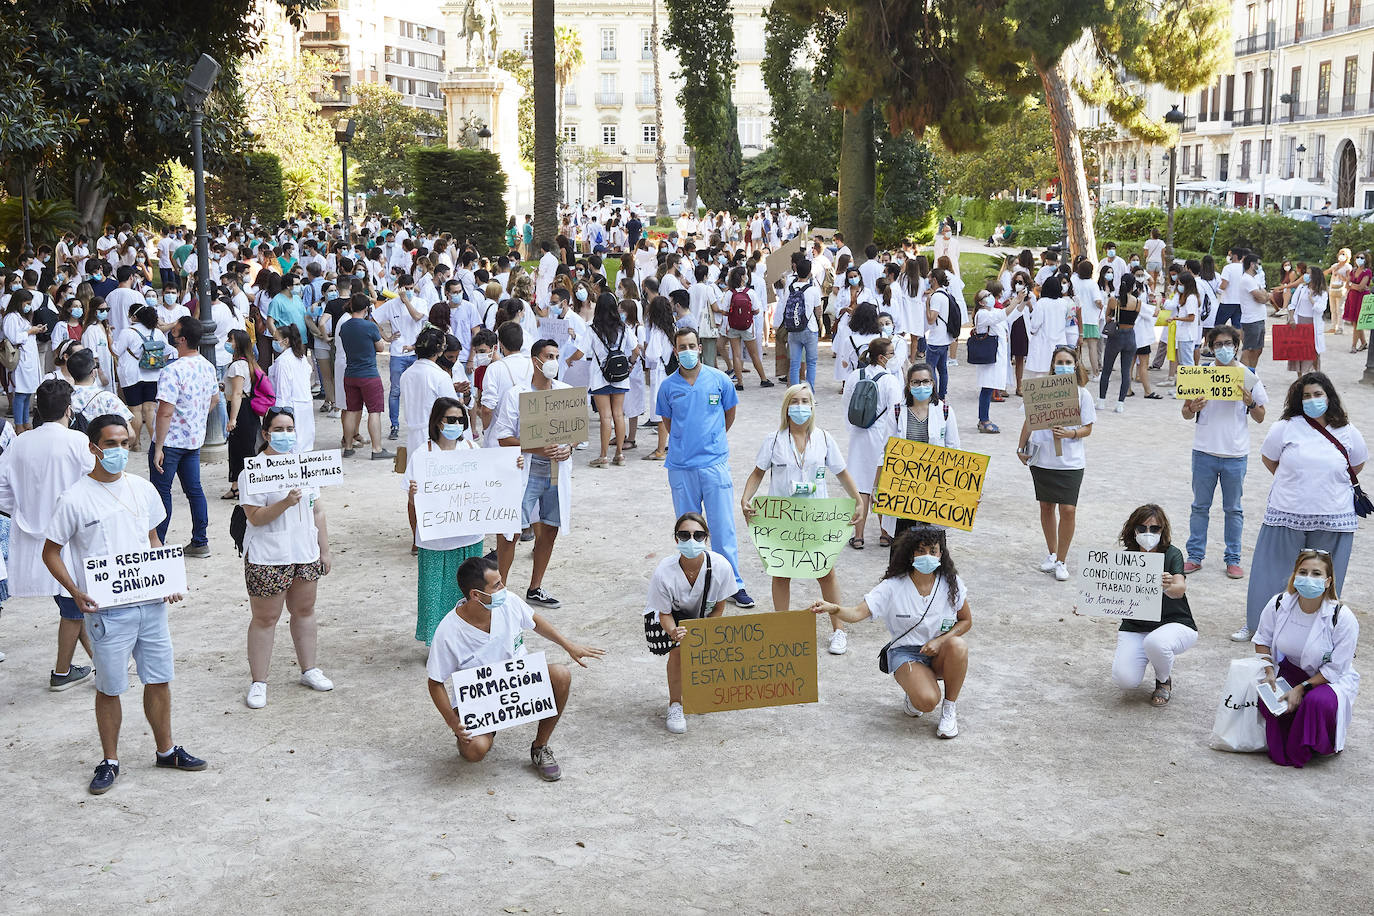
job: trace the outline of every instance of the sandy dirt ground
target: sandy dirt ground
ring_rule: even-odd
[[[1035,570],[1044,552],[1028,473],[1013,456],[1020,402],[993,405],[1002,436],[977,436],[972,366],[953,369],[952,399],[967,446],[993,455],[976,530],[949,539],[972,601],[971,664],[956,741],[936,740],[934,718],[906,719],[898,690],[873,660],[886,637],[873,622],[853,626],[847,656],[821,655],[819,704],[690,717],[686,736],[666,734],[663,665],[644,648],[640,614],[649,573],[671,546],[672,507],[662,464],[638,461],[652,437],[644,431],[626,468],[589,469],[590,451],[576,453],[572,527],[560,538],[545,585],[564,605],[547,615],[569,636],[606,648],[606,658],[576,672],[571,705],[552,743],[566,775],[559,784],[542,784],[527,763],[532,726],[501,733],[483,764],[464,764],[425,690],[424,651],[413,639],[415,581],[400,481],[388,463],[348,460],[346,484],[325,493],[335,570],[320,586],[320,663],[337,688],[321,695],[299,686],[288,630],[280,625],[267,708],[245,708],[247,597],[227,529],[223,463],[207,466],[214,558],[190,563],[191,597],[173,609],[175,740],[211,762],[206,773],[157,772],[136,685],[126,696],[120,779],[108,796],[90,797],[85,786],[100,755],[89,687],[47,692],[57,618],[49,601],[12,600],[0,626],[0,706],[4,719],[0,893],[6,913],[50,913],[76,907],[108,911],[245,913],[447,911],[461,913],[887,913],[929,906],[948,913],[1243,913],[1291,910],[1307,899],[1334,913],[1369,912],[1374,734],[1370,700],[1357,702],[1346,753],[1297,771],[1206,747],[1228,661],[1248,651],[1226,639],[1242,620],[1246,583],[1227,580],[1220,568],[1221,504],[1214,509],[1208,566],[1188,582],[1201,640],[1176,663],[1174,700],[1162,711],[1109,681],[1115,626],[1070,614],[1074,591]],[[1157,500],[1186,533],[1192,432],[1175,401],[1134,398],[1124,416],[1102,416],[1090,440],[1076,545],[1109,545],[1130,507]],[[752,376],[730,438],[736,487],[777,416],[780,387],[763,393]],[[1365,436],[1374,437],[1372,389],[1355,385],[1364,361],[1333,337],[1328,366]],[[846,602],[878,582],[885,559],[871,521],[867,551],[844,551],[838,569]],[[1361,530],[1344,595],[1368,629],[1374,547]],[[1257,458],[1264,427],[1251,426],[1254,451],[1245,493],[1247,561],[1270,480]],[[741,552],[747,586],[766,611],[769,586],[747,541]],[[845,442],[834,384],[825,382],[818,417]],[[187,504],[178,495],[170,542],[189,535]],[[1261,369],[1273,395],[1293,377],[1266,360]],[[523,544],[510,583],[523,591],[530,566]],[[795,607],[815,596],[814,586],[793,586]],[[332,442],[338,421],[323,421],[318,442]]]

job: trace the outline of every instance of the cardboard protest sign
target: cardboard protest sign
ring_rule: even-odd
[[[895,516],[963,530],[972,530],[989,462],[989,456],[893,437],[888,440],[874,495],[874,511],[878,514]]]
[[[824,499],[761,497],[753,500],[758,512],[749,523],[751,536],[758,549],[767,575],[791,578],[820,578],[831,570],[850,530],[849,522],[854,512],[855,500],[847,498],[828,498]]]
[[[1088,616],[1101,616],[1152,621],[1161,620],[1163,589],[1163,553],[1116,550],[1081,549],[1079,553],[1078,598],[1078,612]]]
[[[1023,380],[1022,389],[1025,414],[1031,430],[1039,430],[1082,425],[1077,377],[1075,373],[1062,375],[1053,375]],[[1056,455],[1062,455],[1062,441],[1055,438],[1054,443]]]
[[[546,317],[538,319],[538,339],[553,339],[561,348],[571,337],[570,324],[568,319]]]
[[[1374,329],[1374,295],[1366,295],[1363,300],[1361,308],[1357,318],[1356,329],[1361,330],[1369,330]],[[1333,310],[1337,307],[1333,302]]]
[[[792,257],[796,252],[801,251],[804,245],[809,245],[809,238],[797,236],[785,242],[776,250],[765,257],[765,272],[769,301],[774,301],[775,297],[774,286],[792,267]]]
[[[457,712],[464,729],[472,736],[483,735],[517,725],[551,717],[558,713],[549,677],[545,652],[538,652],[507,660],[496,665],[460,670],[452,674],[445,682],[450,701]]]
[[[418,534],[425,540],[488,534],[513,535],[521,530],[521,505],[524,491],[523,476],[517,465],[518,446],[483,449],[428,450],[416,455],[416,493],[414,499]]]
[[[587,387],[571,387],[519,393],[520,440],[523,449],[563,444],[572,445],[588,441],[589,412]]]
[[[1272,354],[1275,361],[1295,360],[1300,361],[1314,361],[1317,356],[1315,347],[1314,324],[1297,324],[1293,325],[1275,324],[1272,328]]]
[[[1242,399],[1244,371],[1239,365],[1225,366],[1187,366],[1179,365],[1176,374],[1176,396],[1182,400],[1204,397],[1212,401],[1236,401]]]
[[[83,564],[87,592],[100,608],[156,601],[187,590],[187,584],[183,550],[182,546],[165,546],[118,554],[87,558]]]
[[[276,455],[261,454],[245,459],[244,468],[246,476],[241,490],[248,495],[257,495],[306,486],[323,486],[343,483],[343,466],[340,449],[299,453]]]
[[[682,621],[688,633],[681,647],[684,712],[697,713],[818,702],[815,614],[808,611],[797,611],[709,618]]]

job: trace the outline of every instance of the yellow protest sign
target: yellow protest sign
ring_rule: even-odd
[[[1242,399],[1244,372],[1242,366],[1178,366],[1176,376],[1176,396],[1181,399],[1192,399],[1202,397],[1216,401],[1236,401]]]
[[[874,511],[879,514],[895,516],[963,530],[972,529],[989,461],[988,456],[894,437],[888,440],[874,495]]]
[[[681,647],[684,712],[698,713],[818,702],[815,614],[805,610],[687,620],[683,622],[688,634]]]

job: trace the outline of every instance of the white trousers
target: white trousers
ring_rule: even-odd
[[[1198,639],[1198,632],[1180,623],[1167,623],[1148,633],[1119,631],[1112,671],[1113,682],[1124,690],[1139,687],[1148,664],[1153,667],[1155,679],[1162,682],[1170,680],[1172,667],[1175,657],[1193,647]]]

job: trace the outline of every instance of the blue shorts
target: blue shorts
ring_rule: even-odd
[[[80,611],[75,602],[71,597],[60,595],[53,597],[58,607],[61,618],[65,620],[84,620],[86,615]]]
[[[888,670],[895,674],[901,666],[909,662],[913,662],[929,667],[933,667],[934,656],[923,655],[920,651],[922,647],[911,645],[904,645],[894,647],[888,650]]]
[[[550,479],[549,473],[541,464],[532,468],[523,499],[522,510],[522,527],[528,528],[533,522],[537,521],[555,528],[560,527],[559,493],[556,481]]]
[[[136,663],[139,678],[143,685],[169,683],[174,677],[173,654],[165,602],[159,601],[113,608],[86,615],[86,627],[90,637],[95,674],[96,690],[108,696],[119,696],[129,688],[128,661],[132,657]]]

